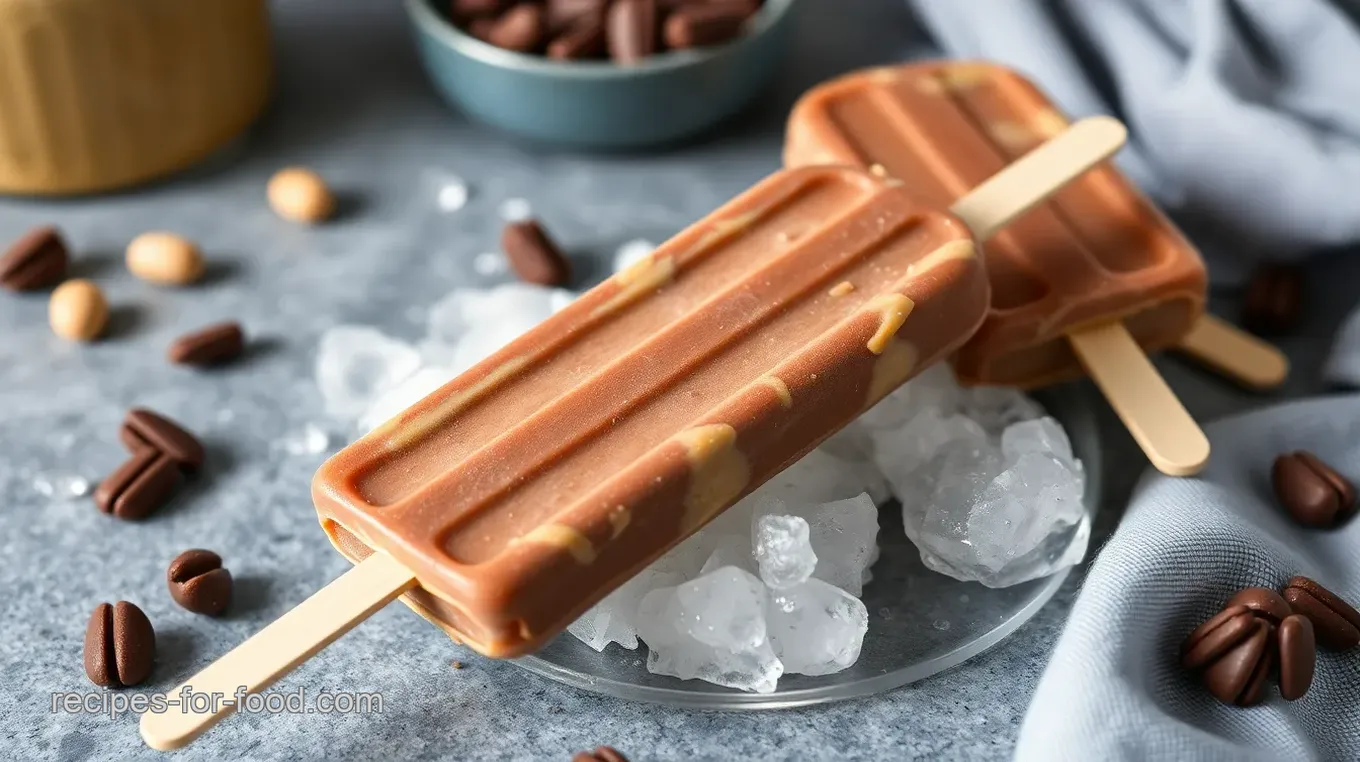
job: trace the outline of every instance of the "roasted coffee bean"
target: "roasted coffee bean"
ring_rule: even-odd
[[[484,42],[489,42],[489,37],[492,30],[496,27],[496,22],[495,18],[485,17],[473,19],[467,27],[467,32],[476,38]]]
[[[1279,593],[1266,588],[1256,587],[1250,587],[1242,590],[1235,595],[1227,602],[1227,606],[1243,605],[1250,609],[1256,616],[1267,620],[1278,627],[1281,621],[1293,613],[1288,604]]]
[[[626,758],[614,748],[607,746],[601,746],[596,748],[593,752],[579,752],[572,756],[572,762],[629,762]]]
[[[596,15],[581,19],[554,40],[548,44],[546,53],[549,58],[560,60],[577,60],[600,57],[605,51],[605,35],[603,22],[600,16]]]
[[[195,437],[173,421],[144,408],[133,408],[127,415],[120,430],[120,439],[130,451],[148,447],[166,455],[182,468],[190,471],[195,470],[202,465],[205,455],[203,446]]]
[[[1336,595],[1312,579],[1300,575],[1290,579],[1283,590],[1283,596],[1295,613],[1302,615],[1311,621],[1316,641],[1324,647],[1334,650],[1347,650],[1360,644],[1360,612]]]
[[[1257,619],[1249,608],[1241,604],[1228,607],[1196,628],[1181,645],[1182,667],[1192,670],[1201,668],[1215,660],[1251,635],[1255,630]]]
[[[685,5],[670,15],[664,24],[664,40],[667,46],[674,49],[681,49],[720,44],[736,37],[741,33],[744,22],[758,9],[754,3],[741,0],[724,2],[717,0],[712,3]]]
[[[30,230],[10,245],[0,260],[0,285],[15,291],[34,290],[58,283],[64,278],[69,262],[68,250],[56,227],[44,226]]]
[[[602,24],[607,0],[547,0],[546,7],[546,22],[551,33],[560,34],[576,26],[578,22],[588,18],[592,19]]]
[[[1281,696],[1287,700],[1296,700],[1305,695],[1311,685],[1315,673],[1316,650],[1314,630],[1309,619],[1298,613],[1284,618],[1277,631],[1279,647],[1279,684]]]
[[[606,33],[608,50],[612,59],[619,64],[634,64],[657,51],[658,15],[655,0],[615,0],[607,12]]]
[[[1251,633],[1219,656],[1206,667],[1203,677],[1206,686],[1212,695],[1225,703],[1248,706],[1258,703],[1264,696],[1264,685],[1275,662],[1276,652],[1273,641],[1275,628],[1268,621],[1253,618],[1253,629]]]
[[[489,43],[508,50],[526,53],[536,51],[543,43],[546,30],[543,6],[529,3],[523,3],[513,7],[498,18],[494,27],[490,28],[486,39]]]
[[[84,645],[84,668],[89,679],[97,685],[116,688],[138,685],[150,674],[155,658],[155,635],[151,623],[139,607],[125,601],[120,601],[115,604],[101,603],[95,609],[88,622]]]
[[[541,285],[554,286],[564,284],[570,276],[569,263],[558,247],[548,236],[540,224],[532,219],[507,224],[503,230],[501,243],[510,265],[522,281]]]
[[[182,553],[173,560],[167,570],[167,582],[172,598],[182,607],[193,612],[214,616],[220,614],[229,603],[233,587],[232,577],[229,571],[222,566],[222,560],[218,554],[205,549],[191,549]]]
[[[453,16],[457,21],[479,17],[493,16],[499,13],[506,4],[505,0],[452,0],[450,7]]]
[[[1354,514],[1356,502],[1355,488],[1347,479],[1309,452],[1297,451],[1277,456],[1272,467],[1272,484],[1278,500],[1296,521],[1306,526],[1317,528],[1331,528],[1346,521]]]
[[[167,355],[170,362],[176,364],[200,366],[206,366],[224,363],[240,356],[244,349],[244,335],[239,323],[232,321],[212,325],[179,337],[170,345]]]
[[[1303,304],[1303,271],[1295,265],[1267,264],[1258,267],[1251,277],[1245,293],[1242,320],[1245,327],[1252,332],[1263,335],[1273,335],[1286,333],[1295,329],[1301,321]]]
[[[172,459],[153,448],[147,447],[137,451],[121,466],[99,484],[94,493],[94,500],[100,510],[126,520],[136,520],[145,517],[166,503],[174,492],[179,480],[178,467]]]

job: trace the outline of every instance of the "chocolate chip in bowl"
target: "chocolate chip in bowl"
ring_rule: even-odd
[[[416,28],[419,54],[435,85],[450,103],[473,118],[527,139],[563,146],[595,150],[632,149],[673,143],[696,135],[737,113],[765,87],[774,73],[783,50],[795,0],[717,0],[711,3],[640,0],[495,3],[406,0],[406,8]]]

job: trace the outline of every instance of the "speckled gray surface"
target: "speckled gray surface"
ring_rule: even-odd
[[[89,348],[65,344],[47,331],[44,296],[0,297],[0,672],[0,742],[10,759],[154,759],[137,736],[135,717],[52,713],[53,692],[92,691],[79,665],[84,623],[97,601],[127,599],[143,607],[157,627],[159,660],[148,690],[166,690],[348,568],[318,530],[308,494],[309,478],[324,455],[293,455],[283,443],[314,422],[331,426],[337,446],[345,434],[323,416],[311,371],[318,336],[338,321],[371,324],[408,339],[420,336],[424,308],[454,286],[492,282],[472,269],[473,255],[496,246],[499,201],[524,196],[579,257],[587,280],[619,242],[636,237],[661,239],[777,166],[783,114],[797,93],[823,76],[924,50],[920,36],[899,4],[810,0],[779,91],[716,138],[658,155],[587,158],[515,145],[452,114],[430,92],[417,68],[398,5],[357,0],[292,0],[276,4],[282,78],[274,110],[240,145],[189,177],[117,197],[51,202],[0,200],[0,240],[43,221],[61,224],[78,254],[77,270],[105,286],[115,312],[113,336]],[[507,664],[478,659],[401,606],[389,607],[289,677],[282,689],[381,691],[382,715],[234,716],[177,757],[191,759],[357,758],[566,759],[573,750],[611,742],[635,759],[1003,759],[1009,757],[1019,722],[1078,585],[1075,574],[1058,597],[1021,631],[990,652],[933,679],[865,701],[776,713],[699,713],[607,699],[551,683]],[[35,473],[66,472],[99,479],[124,457],[114,435],[123,412],[135,403],[165,411],[199,433],[209,445],[210,465],[200,479],[148,522],[128,524],[98,514],[88,498],[58,502],[33,490]],[[132,280],[119,256],[131,236],[150,228],[173,228],[200,242],[212,262],[205,284],[178,292]],[[193,545],[218,549],[238,579],[237,599],[225,620],[207,620],[176,608],[163,587],[164,566],[177,552]],[[346,194],[346,214],[334,224],[311,231],[278,221],[262,203],[265,179],[286,162],[315,166]],[[255,342],[249,360],[219,373],[193,373],[164,364],[164,347],[177,332],[226,317],[242,319]],[[1167,363],[1168,377],[1205,418],[1259,403],[1208,376]],[[1105,532],[1142,463],[1125,434],[1104,414],[1109,446]],[[1305,336],[1289,345],[1299,369],[1293,392],[1307,391],[1338,308],[1321,311]],[[467,208],[449,215],[435,206],[436,190],[451,174],[466,179],[474,193]]]

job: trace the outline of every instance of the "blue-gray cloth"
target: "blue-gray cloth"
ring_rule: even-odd
[[[949,56],[1000,61],[1035,79],[1070,115],[1114,114],[1130,125],[1131,145],[1119,158],[1122,168],[1175,215],[1206,254],[1214,283],[1237,284],[1256,260],[1295,260],[1360,240],[1360,0],[908,0]],[[1265,706],[1246,710],[1221,705],[1177,667],[1179,641],[1243,585],[1277,586],[1294,573],[1306,574],[1353,601],[1360,600],[1360,521],[1334,533],[1303,530],[1284,517],[1269,495],[1270,460],[1286,448],[1311,449],[1353,478],[1360,477],[1360,397],[1293,404],[1211,425],[1214,460],[1200,479],[1148,478],[1138,490],[1118,530],[1099,553],[1026,717],[1016,755],[1020,760],[1360,760],[1360,653],[1321,656],[1313,690],[1292,705],[1275,695]],[[1331,381],[1360,385],[1360,316],[1358,312],[1342,330],[1326,371]]]
[[[1215,453],[1208,468],[1198,479],[1150,475],[1141,486],[1115,534],[1097,556],[1025,718],[1017,748],[1017,761],[1108,760],[1338,761],[1360,759],[1360,648],[1343,654],[1320,652],[1313,686],[1301,701],[1285,702],[1273,688],[1266,704],[1248,709],[1222,705],[1178,665],[1178,648],[1186,633],[1219,610],[1235,591],[1250,584],[1278,589],[1291,575],[1307,575],[1349,601],[1360,601],[1360,520],[1333,531],[1308,530],[1292,522],[1275,503],[1268,478],[1275,454],[1301,448],[1316,453],[1352,480],[1360,478],[1360,395],[1298,402],[1221,421],[1206,428]]]

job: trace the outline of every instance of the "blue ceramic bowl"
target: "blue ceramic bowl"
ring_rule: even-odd
[[[758,93],[777,69],[794,0],[767,0],[742,37],[722,46],[663,53],[631,66],[619,66],[607,61],[563,62],[504,50],[483,42],[454,27],[428,0],[406,0],[406,8],[414,26],[420,55],[436,86],[448,101],[473,118],[532,140],[586,149],[630,149],[680,141],[734,115]]]

